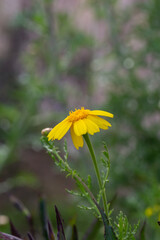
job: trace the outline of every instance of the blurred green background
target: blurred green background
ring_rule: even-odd
[[[108,187],[109,200],[113,199],[114,216],[121,210],[127,215],[131,223],[140,219],[141,225],[146,219],[146,239],[158,240],[160,235],[160,228],[157,223],[160,216],[160,93],[160,0],[100,0],[36,0],[32,1],[18,0],[0,0],[0,7],[0,146],[0,230],[8,231],[8,220],[4,221],[3,215],[8,216],[25,232],[26,228],[23,218],[14,208],[10,201],[12,195],[17,197],[30,209],[37,220],[37,213],[39,197],[45,195],[49,210],[51,208],[51,219],[55,217],[53,208],[54,204],[58,206],[66,224],[75,218],[80,235],[84,233],[92,221],[92,216],[84,211],[77,208],[78,200],[66,193],[65,188],[75,188],[74,184],[71,179],[67,178],[57,170],[52,161],[42,148],[40,140],[41,130],[46,127],[52,127],[63,119],[69,111],[82,106],[91,109],[101,109],[112,113],[116,116],[111,120],[112,128],[96,134],[91,138],[98,156],[103,148],[102,141],[105,141],[109,149],[111,161],[110,181]],[[86,176],[91,163],[86,147],[77,151],[72,144],[69,134],[66,134],[71,164]],[[145,214],[147,208],[154,209],[150,215]],[[63,140],[55,143],[62,149]]]

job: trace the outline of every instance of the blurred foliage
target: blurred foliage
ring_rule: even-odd
[[[46,205],[44,199],[41,199],[39,205],[39,223],[41,226],[41,231],[39,234],[38,231],[39,229],[35,228],[33,217],[29,211],[23,204],[19,199],[14,198],[14,203],[16,207],[26,219],[26,220],[28,227],[28,231],[25,235],[25,236],[21,235],[21,229],[17,229],[17,228],[10,219],[10,222],[9,222],[11,234],[7,234],[3,232],[0,232],[0,238],[6,240],[21,240],[26,239],[26,235],[27,235],[27,239],[31,240],[35,240],[35,234],[39,239],[52,240],[56,240],[54,239],[60,240],[64,240],[66,239],[64,230],[63,221],[59,211],[55,205],[55,209],[57,225],[57,237],[55,237],[51,221],[50,220],[46,209]],[[74,240],[78,240],[78,238],[77,229],[75,225],[71,225],[70,228],[70,232],[71,232],[70,236],[67,236],[67,239]]]
[[[160,205],[159,193],[160,189],[160,166],[159,162],[160,156],[160,133],[159,128],[160,116],[159,112],[160,108],[159,90],[160,86],[160,52],[159,35],[160,17],[159,13],[160,7],[160,0],[138,1],[124,3],[119,0],[87,1],[86,8],[92,12],[95,22],[103,22],[106,35],[102,41],[91,34],[81,30],[73,20],[73,16],[66,11],[58,12],[52,0],[35,0],[24,9],[10,25],[12,31],[20,30],[19,37],[23,43],[18,54],[12,64],[17,66],[18,70],[12,79],[1,79],[8,85],[7,90],[2,86],[1,90],[0,119],[0,162],[1,180],[0,187],[4,193],[16,186],[27,184],[36,189],[38,184],[32,173],[25,172],[20,170],[8,176],[4,172],[14,163],[20,161],[24,149],[31,148],[37,151],[41,150],[39,138],[41,129],[53,125],[62,119],[71,106],[74,108],[78,101],[81,107],[81,100],[87,106],[94,109],[100,104],[102,109],[112,112],[115,116],[112,129],[104,134],[97,134],[93,139],[97,149],[101,148],[101,142],[107,139],[111,157],[111,165],[110,200],[116,196],[113,205],[116,214],[121,207],[126,213],[127,217],[134,222],[136,218],[145,219],[145,210],[149,207]],[[159,240],[160,229],[157,223],[159,217],[155,214],[147,218],[145,227],[147,239]],[[74,163],[85,172],[85,167],[90,165],[86,160],[84,168],[83,161]],[[82,151],[83,160],[87,158],[85,151]],[[7,71],[13,70],[9,62]],[[80,158],[80,156],[75,153],[75,157]],[[14,47],[18,45],[13,42]]]

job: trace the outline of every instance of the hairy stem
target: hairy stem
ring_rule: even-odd
[[[87,134],[83,135],[83,136],[85,140],[91,155],[93,162],[94,167],[96,174],[100,189],[102,192],[102,197],[104,209],[106,215],[108,218],[108,214],[107,199],[105,189],[105,187],[103,187],[102,181],[101,179],[99,170],[97,162],[93,148],[90,140],[88,134]]]

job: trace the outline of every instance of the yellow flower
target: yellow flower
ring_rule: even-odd
[[[145,210],[145,214],[147,217],[151,217],[153,214],[153,209],[150,207],[149,207]]]
[[[105,111],[98,110],[94,110],[92,111],[88,109],[84,109],[84,107],[81,107],[81,109],[77,109],[75,109],[74,113],[73,111],[69,112],[69,116],[66,117],[63,121],[58,124],[49,132],[48,136],[47,136],[49,141],[57,139],[60,140],[67,132],[70,129],[72,140],[74,145],[76,149],[79,149],[79,147],[83,147],[83,138],[82,136],[87,133],[91,134],[92,135],[95,133],[100,131],[100,128],[105,130],[112,126],[111,125],[110,123],[104,119],[100,117],[97,115],[109,117],[113,118],[113,114],[110,113]]]
[[[159,213],[159,218],[160,216],[160,205],[153,205],[155,206],[146,208],[145,213],[146,216],[149,217],[150,217],[155,214]]]

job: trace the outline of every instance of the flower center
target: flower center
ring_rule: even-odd
[[[85,110],[84,107],[81,107],[81,109],[75,109],[74,113],[73,111],[70,111],[69,114],[68,119],[70,122],[74,122],[87,117],[89,112],[89,110]]]

